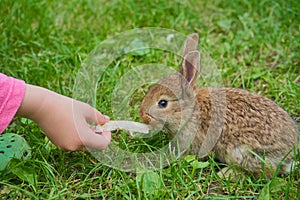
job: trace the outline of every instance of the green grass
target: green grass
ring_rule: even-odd
[[[28,83],[42,86],[67,96],[72,96],[73,87],[77,72],[85,58],[99,43],[118,34],[134,28],[149,27],[158,27],[171,29],[187,34],[198,31],[200,38],[200,46],[208,52],[222,72],[222,77],[225,86],[240,87],[272,99],[290,113],[292,117],[300,121],[300,15],[300,4],[295,0],[235,1],[194,1],[190,0],[169,2],[164,0],[148,1],[94,1],[90,0],[84,1],[72,0],[66,1],[26,0],[0,0],[0,72],[25,80]],[[32,149],[32,155],[29,160],[13,162],[11,166],[20,166],[26,175],[34,174],[33,182],[16,175],[9,170],[0,173],[0,198],[5,199],[160,199],[256,199],[260,196],[267,200],[269,196],[275,199],[300,199],[300,174],[298,170],[287,177],[274,178],[270,182],[262,177],[254,177],[250,175],[239,175],[238,180],[227,180],[219,178],[216,174],[222,165],[213,160],[213,156],[208,160],[209,165],[202,168],[197,164],[203,164],[194,159],[180,159],[167,168],[144,174],[124,172],[104,166],[87,152],[63,152],[53,147],[34,123],[27,120],[16,119],[6,131],[22,135],[28,142]],[[179,64],[179,59],[158,50],[153,50],[146,56],[124,55],[111,64],[99,82],[97,107],[101,112],[112,116],[111,105],[112,91],[124,73],[133,67],[144,63],[155,62],[164,63],[168,65]],[[149,145],[158,140],[133,140],[120,133],[125,142],[119,145],[126,149],[128,142],[132,144],[131,148],[136,151],[146,151]],[[132,99],[132,118],[139,121],[137,110],[139,104],[145,94],[147,86],[137,90]],[[116,133],[114,142],[118,142],[119,137]]]

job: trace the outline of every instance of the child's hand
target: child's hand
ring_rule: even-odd
[[[109,144],[111,140],[111,132],[104,132],[100,134],[96,134],[93,130],[94,127],[90,126],[87,122],[88,121],[93,123],[102,125],[109,121],[108,117],[103,115],[94,108],[87,104],[70,98],[40,87],[27,84],[25,96],[21,105],[17,113],[17,115],[31,119],[39,125],[48,137],[56,146],[64,150],[68,150],[73,151],[82,149],[84,147],[88,149],[105,149]]]

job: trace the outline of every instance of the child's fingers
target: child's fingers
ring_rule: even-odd
[[[93,123],[97,124],[102,125],[109,121],[110,120],[108,116],[104,115],[96,109],[90,106],[89,105],[86,112],[86,116],[87,120]]]
[[[88,149],[106,149],[109,144],[110,144],[111,140],[111,133],[109,132],[104,132],[100,134],[97,134],[90,129],[88,130],[90,131],[86,131],[86,135],[85,133],[82,139],[83,145]]]
[[[83,146],[87,149],[104,149],[110,144],[111,140],[111,134],[110,132],[106,132],[98,134],[95,133],[95,127],[91,126],[87,123],[87,121],[92,122],[92,123],[102,125],[109,121],[109,117],[108,117],[104,115],[96,109],[92,107],[88,104],[76,101],[77,105],[75,107],[75,111],[76,121],[76,125],[77,133],[79,133],[80,139]]]
[[[101,133],[99,133],[105,137],[111,142],[111,132],[107,131]]]

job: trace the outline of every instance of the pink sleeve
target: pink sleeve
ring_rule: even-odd
[[[26,86],[24,81],[9,77],[1,73],[0,74],[0,134],[2,133],[9,124],[13,118],[21,104],[22,101],[24,97]]]

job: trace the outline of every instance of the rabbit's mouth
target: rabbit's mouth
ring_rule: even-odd
[[[165,121],[161,119],[157,118],[149,113],[145,113],[147,118],[148,119],[143,121],[146,121],[144,122],[150,125],[153,129],[154,130],[161,130],[163,129],[165,125]]]

